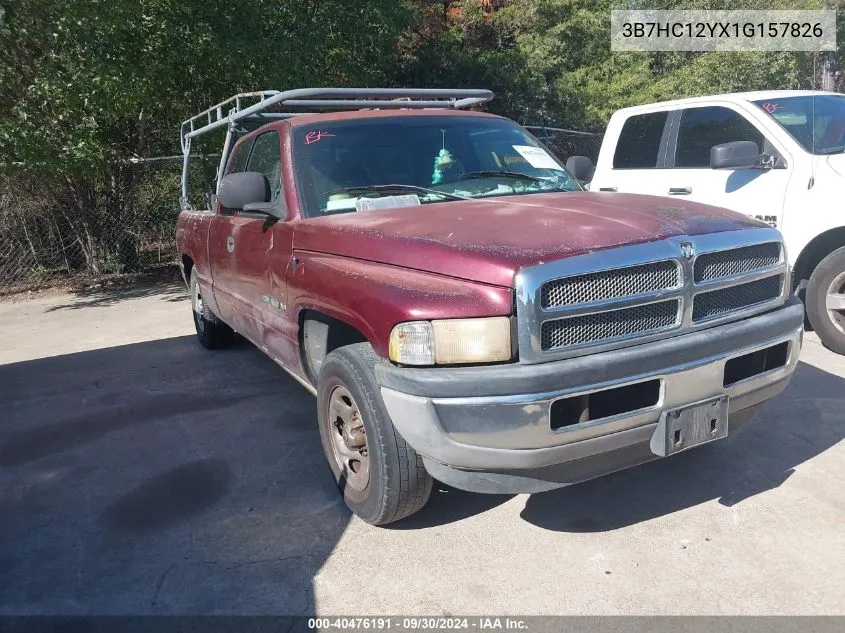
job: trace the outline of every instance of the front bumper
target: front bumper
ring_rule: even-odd
[[[517,364],[481,367],[414,369],[381,364],[374,369],[387,410],[400,435],[422,456],[432,476],[456,487],[482,492],[535,492],[581,481],[656,458],[648,446],[663,411],[721,395],[729,396],[729,422],[731,430],[752,417],[761,403],[784,390],[797,364],[803,333],[803,304],[793,296],[783,308],[736,322],[628,348],[559,361],[533,365]],[[659,398],[650,406],[554,429],[552,403],[561,399],[644,381],[659,381]],[[781,344],[787,348],[783,364],[725,386],[725,365],[729,360]]]

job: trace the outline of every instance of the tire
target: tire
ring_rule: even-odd
[[[373,372],[374,364],[381,361],[367,342],[340,347],[327,355],[321,366],[318,384],[318,419],[323,448],[334,479],[348,507],[365,522],[374,525],[384,525],[412,515],[423,507],[431,494],[433,481],[423,465],[422,459],[404,440],[395,429],[383,403]]]
[[[807,288],[805,305],[808,318],[814,330],[827,348],[845,356],[845,306],[841,303],[845,295],[845,246],[832,252],[820,262],[811,275]],[[828,306],[828,302],[837,307],[832,308]]]
[[[234,331],[214,314],[202,299],[202,290],[199,284],[196,268],[192,268],[190,276],[190,292],[192,313],[198,339],[203,346],[208,349],[218,349],[230,345],[234,339]]]

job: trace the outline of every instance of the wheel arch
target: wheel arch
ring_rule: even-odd
[[[301,308],[298,315],[298,339],[302,366],[309,380],[316,386],[320,366],[327,355],[334,350],[344,346],[356,343],[372,343],[360,330],[341,318],[313,308]]]
[[[804,247],[799,255],[793,268],[793,287],[797,287],[802,280],[807,280],[820,262],[832,252],[845,245],[845,226],[840,226],[828,230],[816,236]]]
[[[191,272],[194,266],[194,261],[190,255],[186,253],[183,253],[180,258],[181,265],[183,278],[187,286],[190,284],[190,280]]]

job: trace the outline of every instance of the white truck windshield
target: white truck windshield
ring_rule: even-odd
[[[824,155],[845,152],[845,96],[823,95],[807,95],[801,96],[767,99],[754,101],[754,103],[776,120],[805,150],[817,155]]]

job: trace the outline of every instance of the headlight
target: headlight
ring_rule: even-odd
[[[395,326],[391,332],[389,344],[389,356],[392,361],[402,364],[417,365],[482,363],[506,361],[512,358],[510,321],[508,317],[492,317],[488,318],[453,319],[443,320],[406,322]]]

